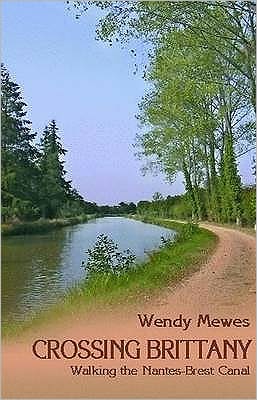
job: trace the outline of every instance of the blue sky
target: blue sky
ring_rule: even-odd
[[[68,151],[66,158],[66,167],[74,185],[87,200],[103,204],[107,203],[112,204],[121,201],[136,201],[151,198],[154,192],[159,191],[164,195],[182,193],[184,189],[181,178],[172,185],[165,183],[163,177],[143,176],[140,171],[141,162],[135,159],[133,145],[138,128],[135,116],[138,110],[137,105],[147,88],[140,74],[133,74],[135,61],[127,49],[122,49],[119,45],[111,47],[104,43],[95,40],[95,26],[99,16],[97,10],[90,10],[86,17],[76,20],[66,8],[65,1],[4,1],[2,5],[2,57],[15,81],[22,86],[25,100],[29,106],[28,115],[35,131],[40,132],[51,119],[56,119],[64,146]],[[249,157],[245,157],[240,170],[246,182],[251,182]]]

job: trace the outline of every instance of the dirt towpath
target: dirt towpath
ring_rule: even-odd
[[[112,313],[70,316],[54,326],[42,327],[18,342],[3,343],[2,354],[3,371],[2,378],[4,398],[127,398],[255,398],[255,369],[254,350],[252,346],[248,359],[220,359],[216,358],[204,359],[193,356],[188,359],[149,359],[143,354],[140,360],[130,359],[101,360],[61,359],[41,360],[33,356],[31,348],[33,341],[39,338],[53,338],[62,341],[69,338],[75,341],[85,338],[90,341],[97,338],[106,339],[136,339],[143,345],[148,339],[197,339],[216,340],[220,344],[224,339],[244,341],[255,338],[255,238],[245,233],[226,228],[203,224],[204,227],[214,232],[220,238],[214,253],[198,272],[180,282],[176,287],[172,286],[164,290],[160,299],[150,299],[146,306],[124,312],[116,311]],[[118,373],[116,377],[83,375],[73,376],[71,372],[71,365],[91,366],[118,369],[124,365],[138,370],[138,376],[122,376]],[[144,328],[140,326],[138,314],[154,314],[156,318],[168,318],[175,320],[181,313],[184,318],[192,318],[190,329],[184,330],[178,327],[154,327]],[[250,327],[220,327],[208,326],[196,327],[199,314],[209,314],[211,319],[249,319]],[[187,368],[196,372],[188,375],[162,374],[161,369],[168,368],[174,371]],[[223,371],[248,369],[251,373],[244,375],[220,374],[219,367]],[[198,373],[200,368],[208,372],[213,367],[214,375]],[[149,367],[156,369],[157,374],[149,374]],[[143,375],[143,365],[148,368],[147,373]]]

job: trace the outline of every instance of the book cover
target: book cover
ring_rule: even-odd
[[[2,399],[169,398],[198,399],[255,398],[255,174],[255,1],[25,1],[2,1],[1,127],[2,215]]]

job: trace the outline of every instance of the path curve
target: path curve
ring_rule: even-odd
[[[246,311],[250,317],[255,317],[255,283],[256,261],[256,245],[255,237],[238,230],[231,229],[224,227],[204,223],[200,226],[209,230],[218,236],[218,243],[214,253],[201,267],[199,271],[195,273],[181,282],[175,291],[172,286],[166,298],[166,306],[169,308],[176,303],[178,307],[182,307],[190,311],[200,312],[206,310],[213,310],[217,315],[217,312],[228,312],[234,315],[241,311]]]

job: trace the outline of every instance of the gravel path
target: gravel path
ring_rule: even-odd
[[[232,315],[236,315],[240,312],[246,312],[251,317],[255,317],[255,282],[256,260],[255,237],[239,231],[213,225],[203,224],[201,226],[214,232],[218,236],[219,241],[214,254],[208,259],[207,263],[202,265],[200,271],[189,277],[183,280],[175,290],[172,286],[166,295],[165,299],[160,305],[159,311],[163,308],[180,308],[183,304],[183,309],[189,312],[197,312],[212,311],[216,313],[224,313],[228,312]]]

